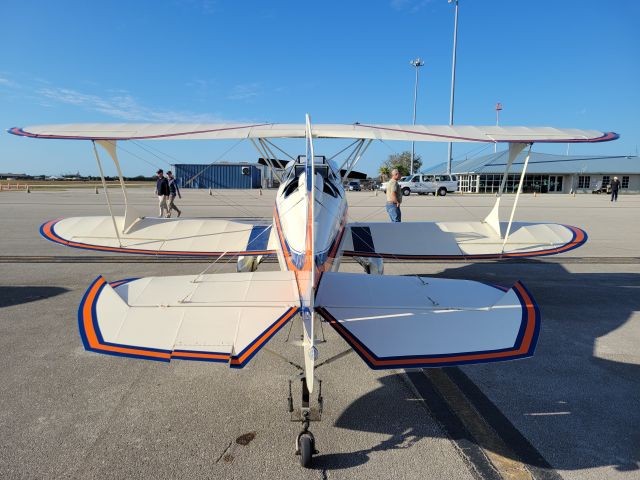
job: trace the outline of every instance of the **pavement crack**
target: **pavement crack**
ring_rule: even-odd
[[[220,462],[220,460],[224,457],[227,452],[231,447],[233,443],[234,442],[229,442],[227,446],[220,455],[215,462],[216,464]]]

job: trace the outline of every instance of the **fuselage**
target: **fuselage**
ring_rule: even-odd
[[[274,225],[278,242],[277,253],[281,269],[294,271],[300,298],[300,310],[303,328],[303,342],[306,384],[309,391],[313,391],[314,377],[314,365],[318,355],[315,345],[315,292],[324,271],[336,270],[339,266],[336,257],[342,239],[347,217],[347,203],[340,177],[328,162],[323,158],[310,155],[316,162],[312,165],[305,161],[298,160],[289,164],[277,194],[274,216]]]
[[[285,176],[277,194],[274,215],[274,225],[279,245],[277,252],[280,265],[283,270],[290,270],[294,272],[298,281],[301,296],[307,296],[306,282],[311,270],[315,270],[313,291],[319,282],[323,272],[337,269],[339,265],[336,256],[343,234],[347,216],[347,204],[344,190],[340,177],[329,163],[321,157],[316,157],[314,188],[314,209],[310,208],[311,197],[307,188],[307,174],[304,163],[300,161],[290,162],[285,172]],[[313,245],[309,244],[309,238],[313,238]]]

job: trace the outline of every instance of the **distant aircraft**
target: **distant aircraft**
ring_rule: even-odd
[[[163,361],[174,359],[222,362],[241,369],[288,321],[299,318],[302,323],[304,364],[301,405],[297,415],[303,426],[295,444],[303,466],[310,466],[317,443],[308,426],[321,415],[323,400],[319,392],[317,407],[311,407],[316,361],[319,357],[315,327],[320,320],[329,323],[372,369],[423,368],[518,359],[533,355],[540,326],[540,314],[533,297],[519,281],[511,289],[464,280],[383,275],[383,259],[461,259],[527,257],[561,253],[582,245],[588,237],[582,229],[568,225],[514,222],[513,217],[529,159],[527,155],[509,222],[500,221],[499,204],[511,164],[520,152],[535,142],[552,143],[604,142],[618,138],[615,133],[543,127],[365,125],[324,124],[312,126],[307,115],[305,124],[115,124],[57,125],[10,129],[10,133],[33,138],[91,140],[102,176],[103,172],[96,144],[104,148],[115,162],[126,204],[125,216],[115,216],[106,188],[109,217],[79,217],[47,221],[40,230],[47,239],[76,248],[142,254],[237,258],[237,273],[157,277],[121,280],[109,283],[100,275],[88,288],[78,310],[79,329],[85,349],[100,353]],[[287,164],[277,195],[272,222],[203,218],[164,219],[139,216],[128,202],[117,155],[117,142],[131,140],[200,139],[235,139],[248,138],[268,164],[273,157],[271,138],[305,138],[305,154]],[[496,205],[483,222],[412,222],[402,223],[350,222],[343,183],[373,140],[509,143],[509,156]],[[315,153],[313,139],[354,139],[351,151],[340,166]],[[367,274],[338,273],[341,257],[355,257]],[[281,272],[256,272],[263,257],[277,254]],[[293,412],[291,392],[288,401]]]

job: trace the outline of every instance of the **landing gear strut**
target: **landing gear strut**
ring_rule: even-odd
[[[301,408],[294,410],[291,383],[291,379],[289,382],[289,389],[288,406],[292,421],[302,421],[302,431],[297,435],[295,445],[295,454],[300,456],[301,467],[310,468],[313,455],[319,453],[316,447],[315,437],[309,429],[310,421],[320,421],[323,407],[322,386],[322,381],[318,380],[319,387],[317,403],[319,407],[310,407],[310,393],[307,387],[305,375],[301,374],[299,377],[302,385],[302,389]]]

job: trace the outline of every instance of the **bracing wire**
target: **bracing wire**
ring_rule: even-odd
[[[215,164],[221,160],[241,143],[246,139],[241,138],[229,148],[220,155],[217,159],[205,166],[202,170],[192,177],[185,182],[185,187],[192,183],[195,179],[201,175]]]

